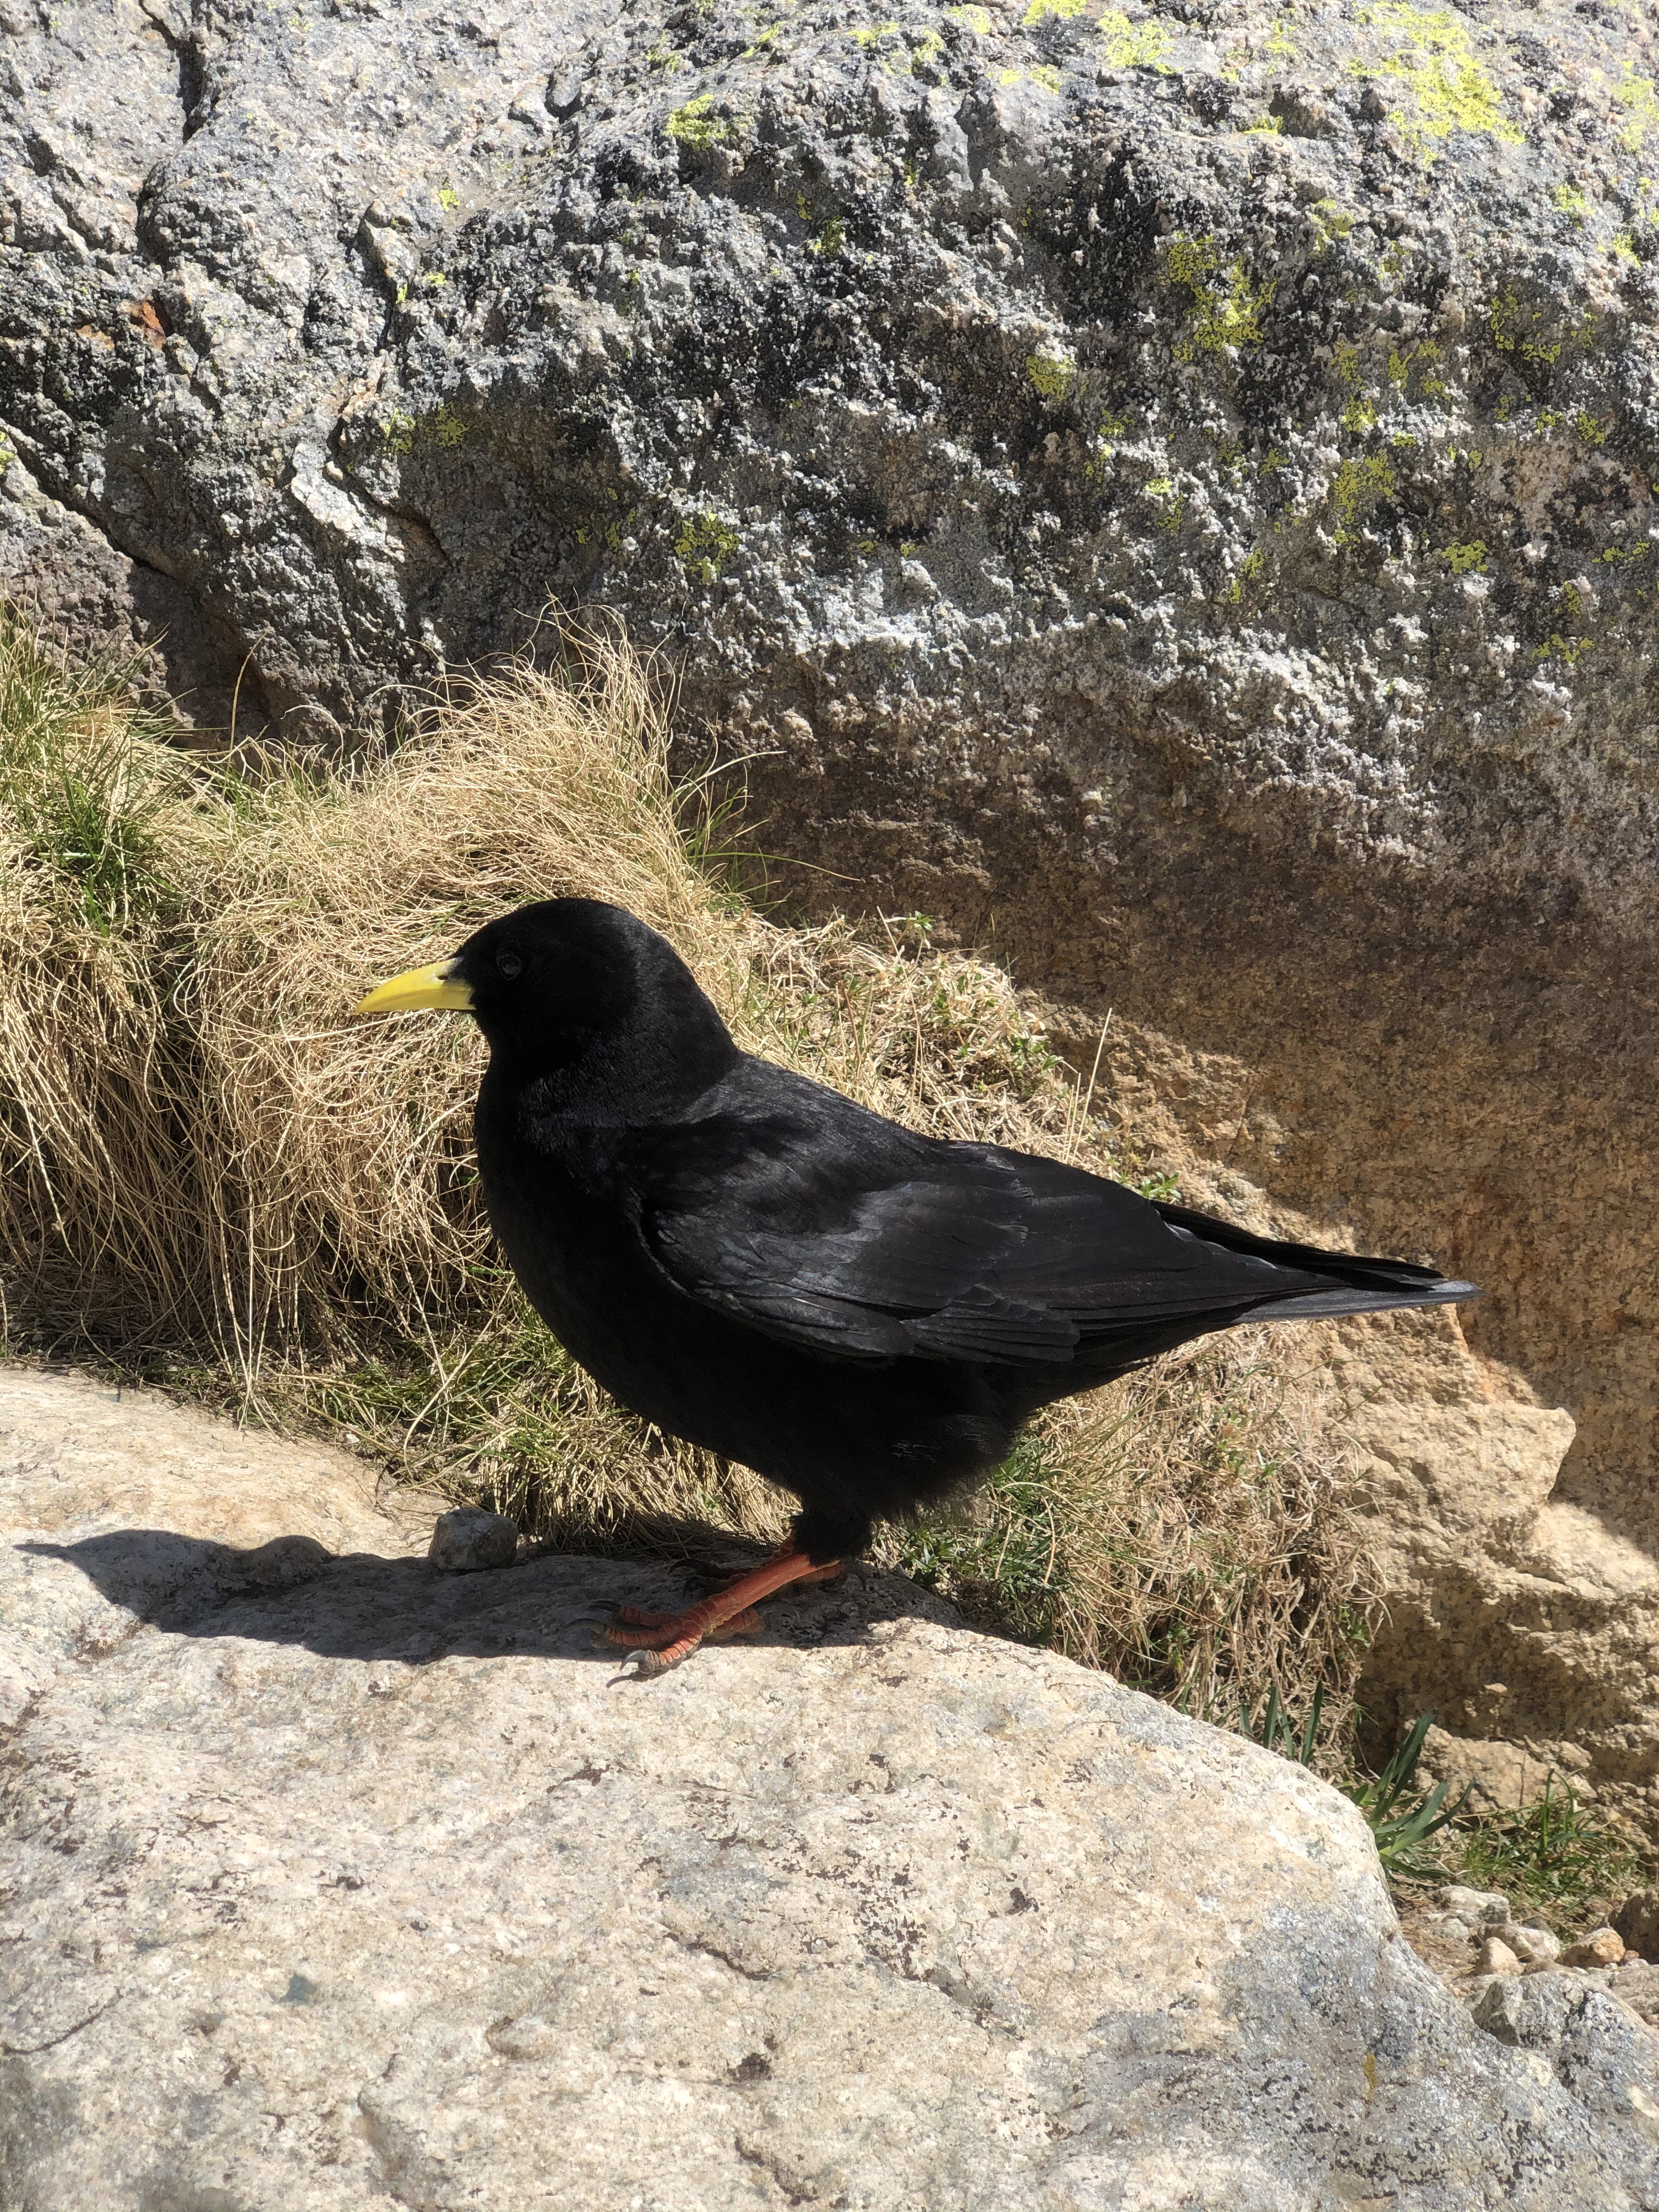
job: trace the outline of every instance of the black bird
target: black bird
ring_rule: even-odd
[[[664,1672],[708,1635],[754,1626],[750,1606],[787,1582],[826,1578],[869,1544],[874,1521],[902,1515],[982,1476],[1005,1460],[1023,1423],[1044,1403],[1097,1386],[1187,1340],[1237,1324],[1437,1305],[1479,1295],[1426,1267],[1272,1241],[1063,1164],[993,1146],[923,1137],[799,1075],[744,1053],[671,945],[621,908],[569,897],[525,906],[482,927],[447,961],[397,978],[368,994],[358,1012],[445,1006],[471,1010],[491,1048],[477,1108],[477,1144],[485,1199],[495,1234],[533,1306],[574,1357],[624,1405],[669,1432],[750,1467],[799,1497],[792,1538],[760,1569],[677,1617],[623,1613],[611,1638],[638,1647],[642,1671]]]

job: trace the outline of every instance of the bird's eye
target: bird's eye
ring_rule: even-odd
[[[503,949],[495,955],[495,963],[498,972],[504,979],[512,980],[520,974],[523,965],[521,956],[512,949]]]

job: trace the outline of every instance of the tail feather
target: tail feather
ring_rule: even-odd
[[[1336,1252],[1298,1243],[1259,1237],[1238,1226],[1178,1206],[1160,1202],[1157,1209],[1168,1224],[1210,1243],[1302,1273],[1319,1276],[1330,1287],[1293,1293],[1252,1305],[1244,1317],[1251,1321],[1296,1320],[1454,1304],[1481,1296],[1479,1286],[1413,1263]]]
[[[1389,1291],[1355,1288],[1313,1292],[1270,1301],[1248,1308],[1240,1318],[1252,1322],[1283,1320],[1303,1320],[1382,1311],[1432,1307],[1476,1298],[1483,1294],[1470,1282],[1443,1279],[1435,1285],[1413,1291]]]

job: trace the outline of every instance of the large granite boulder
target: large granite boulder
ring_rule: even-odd
[[[387,1511],[356,1465],[74,1380],[0,1372],[0,1577],[10,1711],[0,1950],[0,2199],[17,2212],[328,2212],[392,2203],[436,2212],[592,2212],[598,2207],[1127,2208],[1298,2212],[1383,2202],[1402,2212],[1631,2212],[1659,2205],[1659,2038],[1599,1991],[1562,2023],[1500,2010],[1488,2035],[1403,1943],[1360,1815],[1306,1771],[1052,1656],[973,1635],[901,1578],[866,1573],[775,1607],[757,1643],[711,1648],[659,1684],[635,1681],[580,1622],[596,1601],[672,1595],[672,1570],[556,1556],[448,1577],[422,1556],[407,1496]]]
[[[1659,1230],[1641,1196],[1654,1149],[1654,655],[1657,94],[1651,12],[1610,4],[1084,4],[635,6],[363,0],[258,9],[215,0],[4,1],[0,108],[0,574],[78,642],[158,635],[156,669],[201,721],[310,739],[379,724],[445,669],[525,639],[547,598],[608,606],[673,659],[686,713],[743,752],[770,847],[823,865],[805,893],[902,905],[993,942],[1092,1047],[1110,1006],[1103,1094],[1241,1212],[1279,1201],[1329,1234],[1433,1256],[1490,1287],[1463,1342],[1450,1322],[1353,1333],[1346,1351],[1360,1465],[1388,1502],[1393,1607],[1367,1696],[1382,1717],[1435,1704],[1451,1740],[1567,1769],[1641,1818],[1659,1820],[1652,1675],[1659,1635],[1650,1489]]]

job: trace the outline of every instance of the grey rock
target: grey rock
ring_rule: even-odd
[[[438,1516],[427,1554],[431,1564],[448,1572],[464,1572],[512,1566],[517,1554],[518,1530],[514,1522],[501,1515],[478,1507],[453,1508]]]
[[[1506,1922],[1493,1928],[1492,1933],[1523,1964],[1552,1965],[1561,1956],[1563,1948],[1559,1939],[1548,1929]]]
[[[1632,2130],[1650,2143],[1659,2144],[1659,2038],[1609,1995],[1569,1972],[1556,1970],[1493,1983],[1479,1998],[1472,2015],[1477,2025],[1504,2044],[1546,2057],[1558,2079],[1611,2130]]]
[[[1635,1959],[1621,1964],[1608,1974],[1607,1985],[1610,1992],[1650,2025],[1659,2023],[1659,1966]]]
[[[1447,1885],[1437,1891],[1437,1900],[1448,1914],[1456,1916],[1474,1928],[1504,1926],[1510,1923],[1510,1899],[1502,1893],[1484,1893],[1458,1885]]]
[[[1401,1941],[1363,1819],[1306,1771],[1050,1655],[973,1635],[902,1579],[865,1571],[772,1609],[758,1645],[717,1647],[649,1687],[623,1675],[576,1618],[597,1596],[659,1602],[678,1594],[664,1568],[542,1556],[493,1577],[431,1576],[406,1519],[373,1518],[360,1469],[304,1447],[260,1454],[222,1425],[144,1402],[112,1407],[79,1382],[1,1375],[0,1453],[0,1609],[33,1687],[9,1745],[0,2006],[0,2152],[11,2212],[104,2212],[127,2203],[349,2212],[381,2200],[447,2209],[847,2203],[881,2212],[1144,2204],[1307,2212],[1379,2198],[1413,2212],[1620,2212],[1659,2203],[1637,2063],[1646,2033],[1610,1999],[1486,2035]],[[276,1511],[302,1537],[331,1521],[353,1547],[307,1579],[238,1589],[215,1576]]]

